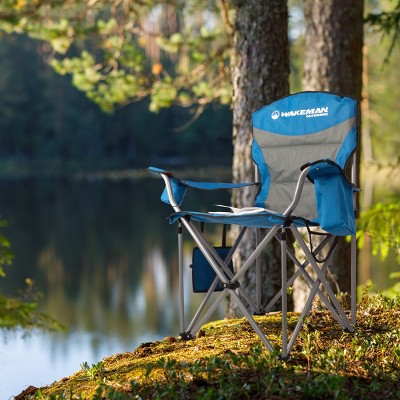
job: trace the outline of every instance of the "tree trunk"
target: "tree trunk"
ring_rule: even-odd
[[[333,92],[341,95],[350,96],[361,101],[362,73],[363,23],[363,1],[359,0],[304,0],[305,31],[305,52],[303,90],[320,90]],[[333,262],[334,267],[332,271],[342,292],[350,292],[350,246],[343,241],[342,246],[337,250]],[[294,288],[296,293],[298,288]]]
[[[254,0],[230,0],[229,7],[234,12],[233,33],[233,53],[231,66],[233,82],[233,142],[234,146],[233,167],[233,180],[237,182],[254,181],[254,168],[251,155],[252,131],[252,112],[284,95],[289,94],[289,67],[288,44],[288,14],[287,1],[283,0],[264,1]],[[263,255],[262,265],[263,299],[267,299],[269,295],[275,294],[280,289],[280,257],[279,242],[275,243]],[[252,229],[240,248],[234,261],[235,267],[240,266],[254,248],[255,240],[255,234]],[[254,189],[247,189],[233,192],[232,202],[236,207],[251,206],[254,199]],[[255,268],[250,268],[240,283],[254,294]],[[230,302],[228,314],[236,315],[237,311],[234,302]],[[233,236],[237,236],[238,228],[233,226],[232,231]]]
[[[363,1],[359,0],[304,0],[304,10],[306,30],[305,39],[305,53],[303,86],[305,90],[324,90],[329,91],[348,96],[361,100],[362,72],[363,22]]]

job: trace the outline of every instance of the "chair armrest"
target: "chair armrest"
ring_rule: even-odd
[[[305,164],[301,168],[301,173],[298,180],[294,196],[292,202],[288,207],[283,213],[284,216],[290,216],[297,206],[300,200],[305,180],[307,177],[313,184],[316,176],[327,172],[327,165],[330,169],[329,173],[335,173],[340,175],[343,180],[347,184],[351,186],[353,192],[357,192],[362,191],[356,185],[349,181],[342,168],[338,164],[328,158],[323,160],[318,160],[314,162]]]
[[[340,236],[355,235],[355,209],[354,192],[358,189],[349,180],[346,176],[341,166],[329,159],[324,160],[320,160],[310,164],[306,168],[308,171],[307,177],[314,185],[315,189],[316,203],[319,223],[322,229],[332,234]]]
[[[163,169],[158,168],[149,166],[151,167],[146,168],[146,170],[150,173],[158,175],[164,174],[172,177],[172,173]]]
[[[154,167],[148,167],[147,171],[153,174],[160,175],[163,179],[165,183],[165,187],[163,193],[162,191],[161,200],[162,202],[169,204],[173,207],[178,207],[177,211],[179,211],[179,206],[180,206],[183,200],[187,190],[187,186],[180,180],[174,177],[172,173],[163,169],[158,168]]]
[[[312,178],[318,175],[329,173],[331,174],[335,172],[336,174],[340,174],[344,182],[347,182],[352,188],[352,192],[361,192],[362,190],[355,184],[349,180],[342,167],[335,162],[330,159],[319,160],[314,162],[303,165],[301,168],[302,169],[310,165],[311,169],[308,178],[313,184],[315,178]],[[331,172],[327,172],[327,168],[329,168]],[[336,167],[336,172],[335,170]]]
[[[181,205],[188,187],[203,190],[227,190],[237,188],[241,188],[254,185],[259,185],[259,182],[230,183],[220,182],[207,182],[184,180],[174,177],[172,173],[168,171],[154,167],[148,167],[147,170],[151,173],[161,175],[165,182],[166,186],[161,196],[162,201],[173,206],[177,206]]]

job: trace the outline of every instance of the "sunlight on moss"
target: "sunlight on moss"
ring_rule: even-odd
[[[202,328],[195,339],[187,341],[170,337],[162,341],[143,343],[133,352],[111,356],[94,365],[82,364],[82,370],[71,376],[42,389],[30,388],[30,392],[16,397],[17,400],[26,399],[148,399],[158,398],[207,399],[266,398],[270,397],[289,398],[341,399],[354,398],[397,399],[400,394],[400,296],[392,299],[372,294],[365,287],[358,311],[358,323],[354,334],[344,333],[328,312],[322,310],[311,314],[306,320],[302,331],[293,349],[291,359],[287,362],[278,361],[277,353],[268,353],[245,319],[227,319],[209,323]],[[275,347],[280,347],[280,313],[267,316],[256,316],[257,321]],[[290,313],[289,325],[292,330],[299,314]]]

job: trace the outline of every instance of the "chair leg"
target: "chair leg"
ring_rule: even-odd
[[[184,295],[183,262],[183,231],[182,224],[178,222],[178,282],[179,280],[178,287],[178,295],[179,309],[180,331],[181,335],[184,331],[184,324],[185,326],[184,319]]]
[[[191,336],[194,336],[200,329],[209,319],[211,316],[216,310],[222,301],[226,296],[226,293],[224,293],[228,290],[226,288],[223,292],[219,293],[218,297],[216,298],[201,318],[198,317],[195,321],[194,317],[193,320],[187,331],[190,332]]]
[[[256,260],[256,304],[258,309],[261,310],[262,306],[261,301],[262,301],[261,290],[261,260],[259,255]],[[258,227],[256,230],[256,246],[258,246],[260,242],[261,234],[260,230]]]
[[[356,242],[356,238],[354,234],[351,238],[351,294],[350,292],[351,298],[351,321],[352,325],[356,325],[356,314],[357,294],[357,282],[356,259],[357,249]]]
[[[234,290],[230,290],[231,296],[234,297],[237,302],[238,307],[239,307],[246,318],[267,349],[271,352],[275,351],[271,344],[266,337],[257,324],[254,319],[240,300],[238,296]]]
[[[281,290],[282,296],[282,353],[280,358],[285,361],[288,357],[288,349],[287,347],[288,343],[287,310],[287,253],[286,232],[286,228],[283,227],[281,237],[281,274],[282,286]]]
[[[305,317],[309,314],[312,306],[312,302],[317,294],[319,295],[340,325],[345,325],[337,313],[335,309],[330,305],[328,301],[319,288],[321,284],[320,280],[313,281],[309,275],[305,270],[304,274],[311,288],[309,296],[304,306],[303,310],[295,327],[293,331],[292,336],[288,345],[288,352],[290,352],[299,334],[304,322]],[[326,260],[321,269],[322,273],[325,274],[333,255],[332,251],[330,255]]]

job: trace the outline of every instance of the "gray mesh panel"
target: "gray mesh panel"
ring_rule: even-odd
[[[335,160],[337,155],[344,140],[351,129],[356,126],[356,118],[351,118],[331,128],[318,132],[306,135],[292,136],[281,135],[265,131],[255,128],[253,132],[254,137],[261,149],[267,166],[269,171],[271,182],[269,193],[265,203],[265,207],[276,211],[283,212],[291,202],[293,197],[300,172],[300,167],[305,164],[319,160],[329,158]],[[314,189],[312,183],[306,181],[303,191],[302,197],[298,206],[293,214],[310,220],[317,218]]]

